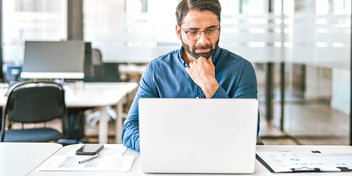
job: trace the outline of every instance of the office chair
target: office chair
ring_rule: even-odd
[[[55,141],[64,136],[56,129],[43,126],[43,127],[24,128],[24,124],[29,123],[33,123],[35,124],[47,122],[59,118],[64,118],[66,115],[66,109],[64,91],[63,87],[59,84],[54,82],[24,82],[13,85],[7,93],[7,102],[5,108],[4,106],[2,117],[0,142],[44,142]],[[22,123],[22,129],[12,129],[12,122],[17,122]],[[9,122],[8,129],[5,129],[6,126],[6,122]]]
[[[93,70],[94,70],[90,81],[93,82],[117,82],[121,81],[120,78],[120,76],[118,68],[118,63],[109,63],[103,62],[103,56],[101,50],[97,48],[92,48],[91,57],[92,60],[91,63],[93,66]]]
[[[102,58],[102,53],[99,49],[95,48],[93,48],[92,51],[92,63],[94,72],[93,75],[94,75],[92,81],[95,82],[100,82],[104,81],[105,76],[104,71],[104,66]]]
[[[94,71],[93,75],[90,80],[86,80],[86,81],[95,82],[116,82],[120,81],[119,76],[118,67],[117,63],[103,63],[103,56],[101,50],[97,48],[92,48],[91,53],[91,64],[93,65]],[[86,116],[86,120],[92,128],[93,127],[94,127],[99,119],[100,115],[101,112],[94,109],[88,108],[87,108],[82,110],[86,112],[84,112]],[[114,112],[111,107],[107,109],[107,112],[112,119],[116,118],[115,110]]]

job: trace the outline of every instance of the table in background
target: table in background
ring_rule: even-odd
[[[117,144],[122,142],[121,136],[123,125],[123,104],[126,100],[125,98],[137,88],[138,84],[133,82],[111,82],[107,83],[85,82],[77,82],[75,83],[64,83],[65,95],[65,103],[68,108],[85,108],[94,107],[99,109],[101,113],[99,121],[99,143],[106,144],[108,141],[108,125],[109,117],[107,113],[107,108],[110,106],[116,106],[116,131],[115,135]],[[5,95],[8,88],[5,86],[0,86],[0,95]],[[0,96],[0,106],[4,106],[6,102],[6,96]]]
[[[143,63],[139,64],[120,64],[118,67],[119,72],[121,75],[121,77],[125,77],[123,78],[128,79],[137,82],[138,84],[140,80],[142,75],[146,68],[148,64],[149,63]]]
[[[4,142],[0,144],[0,175],[5,176],[21,176],[29,174],[33,169],[37,167],[62,147],[62,145],[55,143],[18,143]]]
[[[257,145],[257,151],[296,151],[319,150],[330,151],[338,150],[342,151],[347,150],[351,151],[352,147],[350,146],[324,146],[318,145],[314,146],[310,145],[311,146],[305,145]],[[320,172],[294,173],[272,173],[256,159],[256,172],[253,174],[238,174],[236,175],[257,176],[273,176],[271,175],[284,176],[312,175],[316,176],[317,175],[332,176],[351,176],[352,172],[334,172],[336,173],[330,172],[331,173],[324,172]],[[122,175],[131,176],[140,175],[171,176],[175,176],[175,174],[146,174],[142,173],[140,169],[140,164],[139,155],[136,151],[129,150],[123,155],[129,155],[136,156],[134,163],[132,167],[131,171],[118,173],[112,171],[100,172],[99,171],[98,175],[110,176],[117,175]],[[35,170],[29,175],[42,176],[58,176],[63,174],[63,172],[47,172]],[[76,175],[92,176],[97,175],[97,172],[72,172],[64,171],[65,176]],[[70,145],[62,148],[54,155],[65,155],[75,147],[75,145]],[[235,175],[237,174],[205,174],[210,176],[224,176]],[[204,175],[204,174],[176,174],[178,176],[193,176]],[[110,144],[104,144],[107,145],[112,145]]]
[[[137,88],[138,84],[133,82],[111,82],[107,83],[77,83],[67,84],[64,86],[66,95],[65,96],[66,104],[68,108],[77,107],[81,108],[88,107],[97,107],[100,111],[101,115],[99,121],[99,143],[106,144],[108,137],[108,125],[109,117],[107,113],[107,108],[110,106],[116,106],[116,131],[115,136],[117,144],[122,142],[121,136],[122,134],[123,122],[123,104],[125,101],[127,96]]]

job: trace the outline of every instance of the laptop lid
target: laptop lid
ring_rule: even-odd
[[[140,149],[141,165],[142,171],[146,173],[253,173],[255,169],[255,158],[256,138],[258,114],[258,101],[255,99],[183,99],[161,98],[148,98],[139,100]]]

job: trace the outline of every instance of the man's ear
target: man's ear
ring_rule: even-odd
[[[175,31],[178,38],[181,40],[181,34],[182,30],[181,32],[181,27],[178,25],[175,26]]]

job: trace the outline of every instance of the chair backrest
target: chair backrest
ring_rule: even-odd
[[[104,67],[102,59],[102,54],[100,50],[99,49],[90,47],[90,52],[88,52],[86,53],[85,66],[85,81],[88,82],[96,82],[100,81],[104,79]]]
[[[95,65],[101,65],[103,62],[102,58],[102,54],[100,50],[101,49],[95,48],[93,48],[92,51],[92,64]]]
[[[8,120],[16,122],[29,123],[36,123],[48,121],[52,120],[59,117],[64,117],[66,114],[66,109],[64,91],[63,87],[59,84],[54,82],[25,82],[17,84],[10,88],[8,94],[8,98],[3,117],[4,118],[8,115]]]

